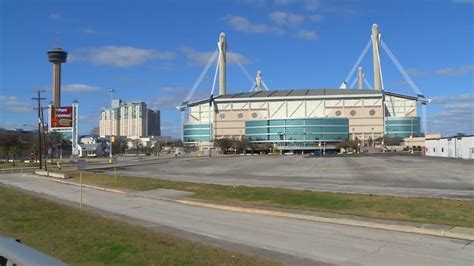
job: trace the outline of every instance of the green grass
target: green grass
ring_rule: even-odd
[[[3,162],[1,163],[0,164],[0,169],[7,168],[12,168],[31,167],[35,167],[39,165],[35,163],[15,162],[15,166],[14,167],[12,162],[5,163],[7,162]]]
[[[220,185],[173,181],[137,177],[117,176],[116,183],[114,176],[91,173],[83,173],[83,183],[113,188],[122,188],[143,191],[161,188],[173,189],[194,192],[194,198],[218,203],[245,204],[303,210],[328,212],[376,218],[438,224],[468,227],[474,227],[474,201],[411,197],[402,197],[322,192],[306,191],[271,188]],[[71,173],[74,182],[79,182],[77,173]]]
[[[204,245],[147,229],[108,219],[77,209],[65,206],[15,190],[0,186],[0,235],[21,239],[23,243],[72,265],[268,265],[277,264],[259,258],[247,256]]]

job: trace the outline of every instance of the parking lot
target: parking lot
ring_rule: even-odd
[[[118,174],[184,181],[237,185],[259,186],[314,190],[396,195],[429,196],[474,199],[474,162],[465,160],[416,156],[382,155],[367,156],[307,157],[299,155],[287,156],[250,155],[237,157],[213,158],[183,158],[159,160],[153,164],[118,168]]]

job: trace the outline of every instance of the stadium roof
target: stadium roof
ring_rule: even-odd
[[[326,96],[333,98],[339,96],[362,96],[360,97],[369,96],[377,96],[382,97],[382,92],[380,91],[364,89],[365,90],[353,89],[300,89],[296,90],[276,90],[253,92],[245,92],[222,95],[215,97],[216,102],[224,101],[226,102],[234,100],[239,101],[251,99],[264,98],[275,98],[290,97],[294,99],[297,98],[316,97],[320,98]],[[385,95],[400,97],[413,100],[417,100],[417,97],[389,92],[385,92]],[[188,106],[198,105],[209,101],[209,99],[203,99],[201,100],[195,101],[188,104]]]
[[[220,96],[215,98],[223,99],[234,98],[245,98],[278,97],[291,97],[314,96],[337,95],[351,95],[382,94],[378,91],[372,90],[342,89],[301,89],[299,90],[273,90],[269,91],[249,92],[230,94]]]

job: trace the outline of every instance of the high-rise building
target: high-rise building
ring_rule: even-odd
[[[160,115],[159,110],[148,110],[145,102],[134,102],[126,103],[119,100],[112,100],[112,108],[103,108],[101,112],[99,127],[101,136],[107,136],[112,135],[119,136],[123,136],[131,138],[136,138],[151,135],[159,135],[160,131]],[[152,131],[148,130],[150,125],[152,127]],[[147,117],[150,115],[150,119]]]
[[[160,110],[157,109],[157,110],[148,109],[148,114],[147,112],[148,118],[148,136],[161,136],[160,117]]]

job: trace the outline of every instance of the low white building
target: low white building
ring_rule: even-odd
[[[99,157],[103,155],[103,151],[102,144],[100,143],[93,143],[87,144],[81,143],[78,145],[79,157]]]
[[[474,159],[474,135],[469,136],[459,136],[429,139],[426,140],[426,156],[448,157],[453,158]]]

